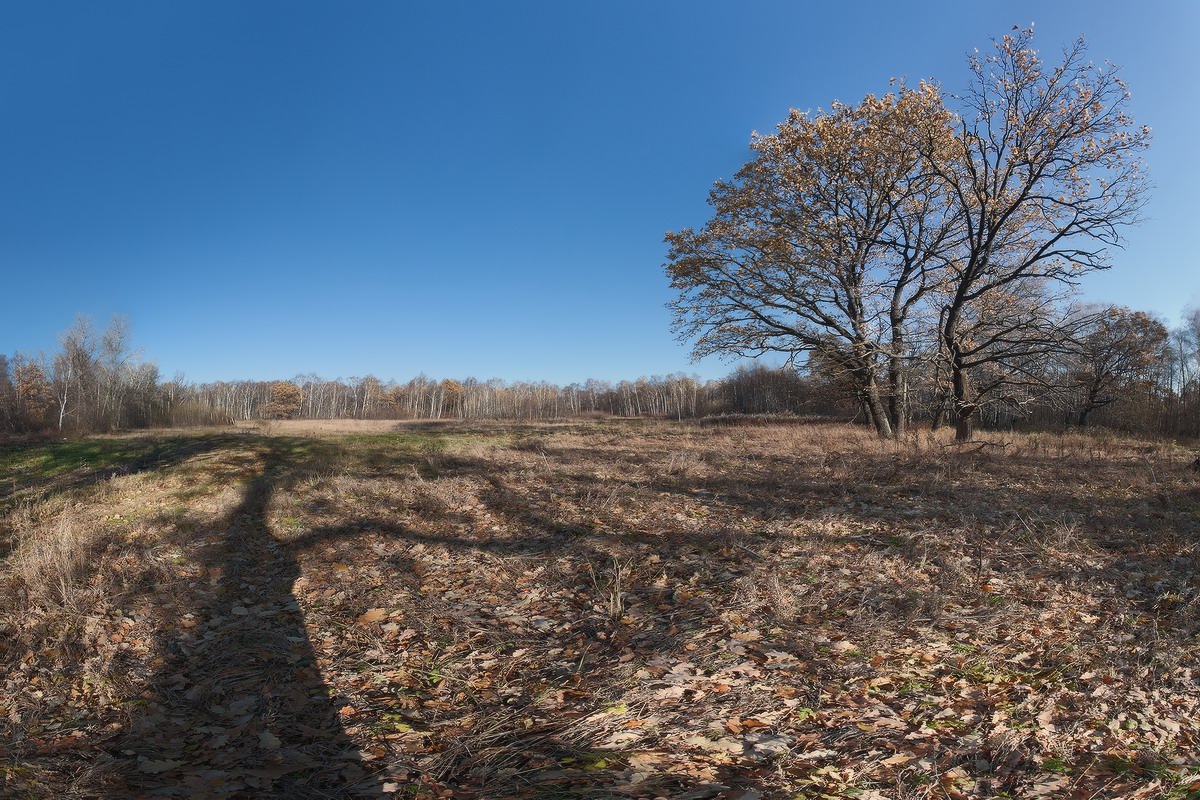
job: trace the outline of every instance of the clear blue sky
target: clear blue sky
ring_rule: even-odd
[[[145,357],[195,380],[287,377],[302,372],[404,379],[414,375],[571,381],[685,371],[716,378],[731,366],[715,359],[695,364],[670,334],[663,232],[704,222],[708,188],[747,160],[750,130],[770,130],[793,107],[813,109],[887,90],[889,77],[935,78],[949,90],[966,83],[965,52],[1032,20],[1047,61],[1083,32],[1096,59],[1120,63],[1133,93],[1132,113],[1156,132],[1148,160],[1156,187],[1145,225],[1133,232],[1113,271],[1087,279],[1086,297],[1156,312],[1174,325],[1183,306],[1200,302],[1200,275],[1192,239],[1200,220],[1199,2],[921,2],[524,2],[59,2],[41,0],[0,4],[0,352],[49,350],[78,311],[102,324],[113,311],[128,315]]]

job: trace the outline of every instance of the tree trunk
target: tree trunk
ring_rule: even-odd
[[[861,409],[868,425],[873,428],[877,428],[872,409],[868,399],[864,396],[860,396],[860,401]]]
[[[943,392],[939,390],[937,402],[937,406],[931,424],[931,431],[937,431],[945,424],[947,408],[947,398]]]
[[[889,366],[889,414],[893,436],[898,438],[903,436],[906,432],[908,417],[907,390],[907,379],[894,358]]]
[[[960,415],[957,421],[955,437],[956,441],[961,442],[971,441],[973,434],[973,414],[968,415]]]
[[[878,435],[884,438],[891,438],[893,433],[888,414],[880,397],[878,384],[873,377],[868,377],[866,383],[864,402],[866,406],[871,420]]]
[[[889,412],[891,420],[893,435],[898,438],[905,434],[909,415],[907,391],[907,375],[905,370],[904,359],[908,349],[904,334],[902,314],[893,302],[891,317],[891,348],[888,358]]]
[[[956,441],[962,442],[969,441],[973,434],[973,416],[977,407],[957,336],[957,328],[960,311],[964,302],[960,293],[953,306],[946,310],[941,326],[941,344],[947,357],[951,384],[951,398],[956,417]]]
[[[973,435],[974,417],[977,407],[972,396],[970,381],[965,369],[960,364],[952,364],[952,381],[954,409],[957,417],[955,440],[961,442],[970,441]]]

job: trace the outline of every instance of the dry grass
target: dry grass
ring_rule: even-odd
[[[303,424],[160,443],[112,439],[47,461],[31,450],[18,462],[63,464],[53,475],[26,470],[0,525],[13,545],[3,562],[1,785],[28,797],[125,797],[183,785],[195,796],[369,796],[401,792],[432,797],[730,796],[747,789],[772,797],[975,798],[1001,796],[1186,797],[1200,741],[1196,662],[1200,650],[1200,489],[1186,448],[1110,434],[986,434],[962,447],[945,430],[882,442],[860,427],[790,423],[720,426],[631,422],[542,425]]]
[[[403,430],[428,423],[407,421],[381,420],[335,419],[337,420],[262,420],[240,421],[233,424],[237,430],[273,435],[312,436],[353,434],[360,435],[374,435]]]
[[[13,588],[22,607],[59,607],[70,613],[77,613],[88,602],[83,590],[90,582],[90,561],[98,538],[96,530],[84,522],[73,507],[53,509],[46,503],[21,505],[10,517],[15,539],[13,551],[6,560],[3,580]]]

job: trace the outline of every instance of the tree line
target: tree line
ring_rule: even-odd
[[[746,363],[719,380],[676,374],[617,381],[589,380],[562,386],[546,382],[429,378],[422,374],[402,383],[369,376],[327,380],[311,373],[286,380],[247,380],[194,383],[178,375],[164,381],[155,365],[142,359],[133,347],[129,323],[118,316],[102,331],[81,317],[59,337],[60,349],[51,355],[0,355],[0,433],[71,436],[142,428],[217,425],[256,419],[380,419],[541,421],[593,417],[647,417],[695,419],[725,415],[798,415],[870,422],[854,377],[839,364],[818,357],[808,359],[801,368]],[[1089,307],[1080,311],[1086,322],[1073,327],[1069,346],[1049,350],[1027,365],[1023,384],[1005,376],[1005,392],[986,392],[974,415],[982,426],[1058,428],[1099,424],[1141,433],[1200,438],[1200,308],[1186,311],[1183,324],[1173,330],[1149,314],[1118,307]],[[933,427],[954,422],[954,406],[938,383],[933,361],[909,371],[904,406],[912,420]]]
[[[73,435],[141,428],[216,424],[229,419],[223,413],[206,405],[180,376],[164,382],[156,365],[143,359],[133,347],[129,320],[115,315],[107,327],[98,331],[88,317],[80,316],[59,337],[59,350],[51,355],[0,354],[0,431],[12,434],[48,434]]]
[[[966,86],[952,95],[930,81],[815,113],[793,111],[774,133],[751,138],[752,159],[731,179],[717,182],[709,197],[713,217],[700,228],[668,233],[667,274],[677,295],[671,305],[676,333],[700,356],[756,357],[771,353],[787,362],[784,368],[741,368],[722,380],[706,381],[683,375],[573,384],[413,378],[403,384],[367,377],[330,380],[307,374],[289,380],[189,383],[180,376],[166,381],[131,348],[128,323],[118,318],[100,332],[82,318],[64,333],[53,356],[14,355],[0,360],[0,426],[5,432],[73,434],[151,426],[204,424],[261,418],[470,419],[547,420],[592,414],[692,418],[718,414],[796,413],[847,417],[871,425],[882,436],[901,436],[915,422],[954,426],[958,439],[969,439],[975,426],[1104,424],[1168,435],[1200,436],[1200,310],[1190,310],[1174,331],[1147,312],[1116,306],[1080,304],[1074,291],[1082,276],[1108,267],[1127,227],[1138,222],[1148,187],[1141,158],[1151,134],[1128,115],[1129,92],[1113,66],[1090,60],[1082,39],[1065,49],[1058,64],[1046,65],[1033,45],[1033,30],[1013,29],[986,54],[969,57]]]

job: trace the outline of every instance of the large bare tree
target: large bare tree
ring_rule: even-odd
[[[670,249],[666,270],[679,297],[671,304],[679,337],[692,341],[696,357],[715,353],[756,356],[772,351],[795,357],[812,352],[843,370],[867,417],[883,437],[901,432],[906,419],[903,385],[911,344],[910,320],[926,295],[938,285],[948,256],[956,252],[957,225],[941,179],[927,168],[915,139],[934,149],[951,146],[951,118],[935,88],[924,84],[880,97],[869,96],[856,106],[834,104],[829,112],[811,115],[794,110],[772,135],[756,135],[750,144],[756,155],[732,180],[717,183],[709,198],[714,217],[699,230],[687,229],[666,234]]]
[[[980,397],[971,382],[972,363],[981,345],[971,339],[980,304],[995,306],[1005,294],[1023,295],[1022,285],[1073,284],[1083,273],[1108,267],[1111,247],[1120,244],[1122,228],[1137,221],[1146,188],[1140,154],[1149,145],[1150,129],[1136,124],[1126,111],[1130,95],[1114,67],[1090,61],[1082,38],[1064,52],[1061,64],[1047,68],[1033,48],[1031,28],[1002,37],[988,56],[970,58],[972,81],[961,99],[953,148],[948,152],[942,139],[927,138],[920,143],[930,169],[944,181],[964,227],[964,242],[958,255],[950,261],[947,290],[940,313],[939,338],[958,422],[957,438],[969,440]]]

